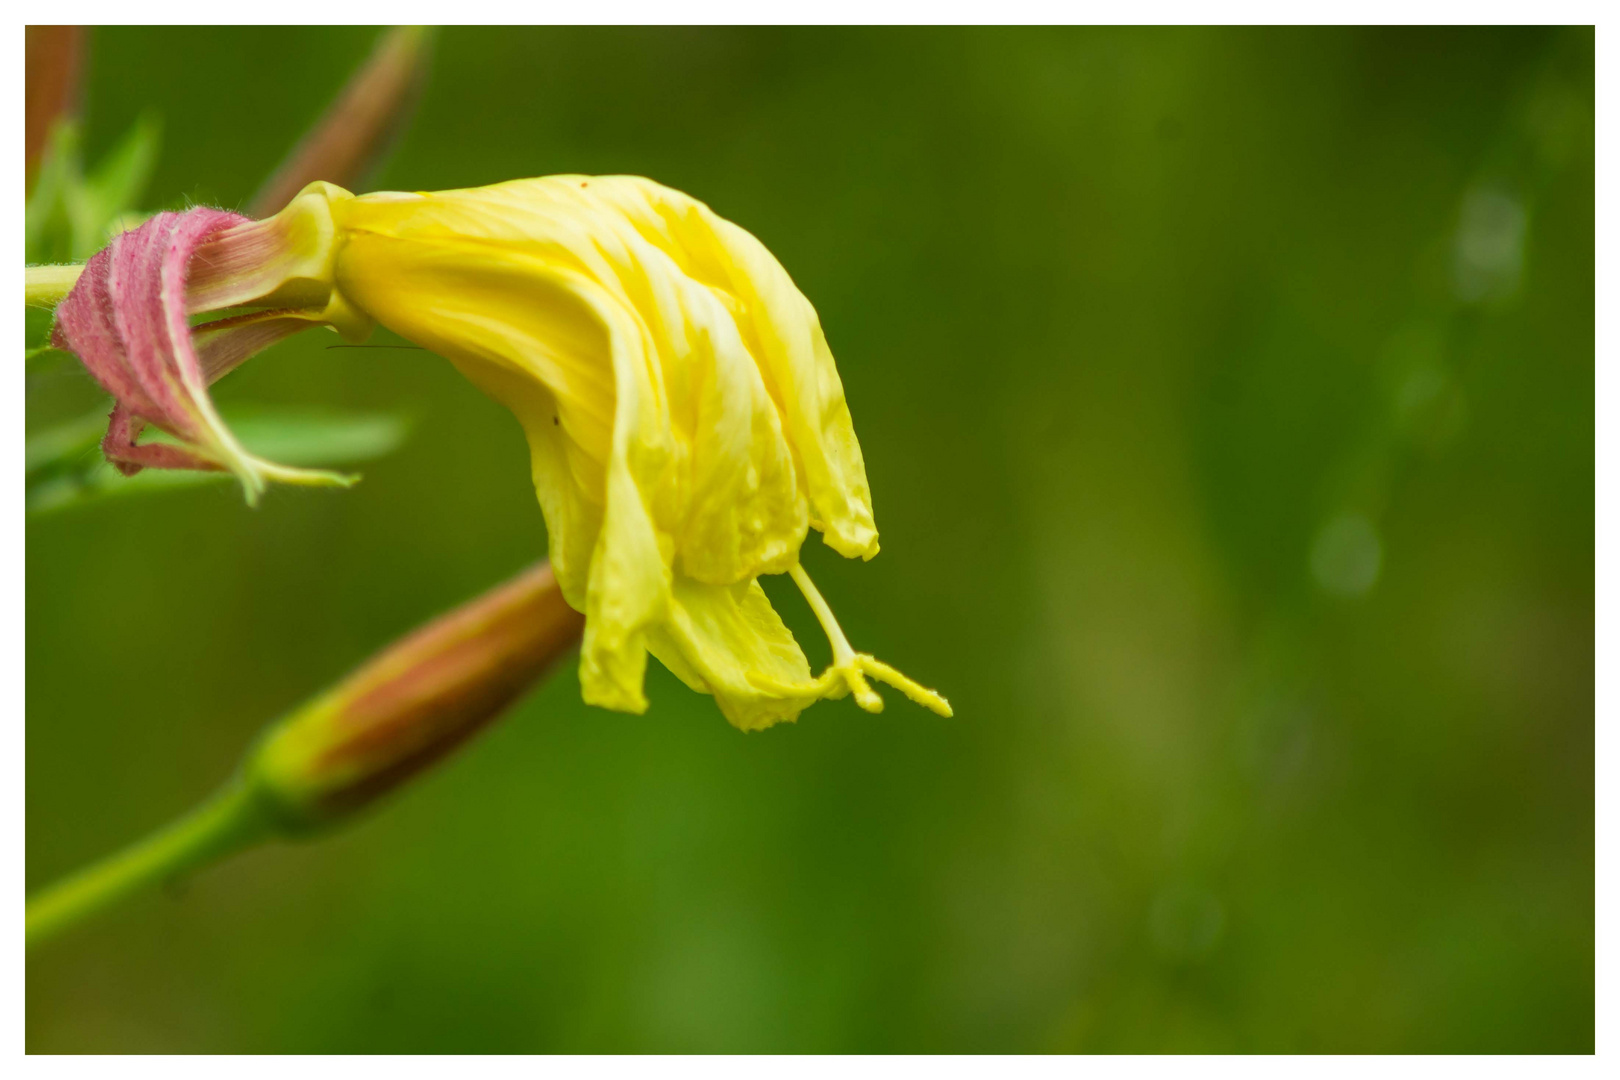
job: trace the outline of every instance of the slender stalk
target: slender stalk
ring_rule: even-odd
[[[430,622],[386,648],[336,686],[272,725],[248,752],[236,779],[188,816],[120,852],[37,893],[26,905],[26,942],[31,948],[144,887],[173,880],[273,836],[304,837],[344,823],[443,758],[507,709],[577,645],[584,619],[568,605],[547,563],[542,563]]]
[[[833,661],[835,665],[842,666],[853,660],[856,654],[843,632],[828,604],[800,564],[796,563],[789,570],[790,575],[800,589],[828,638],[834,654]]]
[[[788,571],[812,609],[829,640],[833,652],[832,665],[827,674],[842,680],[853,694],[858,705],[866,711],[875,713],[883,710],[883,699],[868,685],[862,670],[862,658],[852,648],[829,606],[801,565],[796,563]]]
[[[235,780],[192,813],[115,854],[47,888],[28,900],[26,907],[26,945],[31,948],[147,885],[177,881],[195,868],[245,848],[271,835],[273,828],[260,798],[245,782]]]
[[[84,269],[82,265],[31,266],[26,268],[26,306],[52,308],[69,294]]]

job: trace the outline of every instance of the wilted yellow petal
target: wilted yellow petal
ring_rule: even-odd
[[[949,714],[943,699],[850,647],[799,565],[799,549],[812,526],[844,556],[869,558],[879,550],[864,465],[836,368],[813,308],[760,241],[694,199],[639,177],[558,176],[450,192],[351,194],[329,184],[311,184],[277,217],[245,228],[217,255],[219,296],[252,288],[353,333],[374,321],[439,354],[517,416],[529,441],[533,482],[548,526],[552,564],[567,602],[587,616],[579,675],[588,703],[640,713],[648,650],[692,688],[713,694],[730,722],[748,731],[793,718],[812,701],[851,693],[869,711],[883,707],[866,675],[897,685],[917,702]],[[758,584],[760,574],[792,572],[833,642],[833,666],[818,678]]]

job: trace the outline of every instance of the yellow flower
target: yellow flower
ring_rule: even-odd
[[[793,718],[813,700],[851,693],[869,711],[883,707],[865,677],[880,679],[946,716],[945,699],[850,646],[798,560],[809,527],[843,556],[870,559],[879,547],[864,465],[839,376],[813,308],[759,240],[688,196],[638,177],[556,176],[452,192],[352,194],[329,184],[312,184],[277,217],[228,231],[197,253],[186,297],[193,311],[257,295],[256,306],[286,305],[356,336],[373,320],[444,357],[517,416],[529,440],[533,480],[548,528],[552,563],[566,600],[587,616],[580,673],[585,701],[625,712],[645,711],[643,680],[649,651],[693,689],[711,693],[730,722],[748,731]],[[758,583],[759,575],[786,572],[797,582],[832,642],[833,665],[818,679]]]

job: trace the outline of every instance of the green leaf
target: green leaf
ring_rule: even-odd
[[[106,415],[95,413],[28,438],[26,448],[26,509],[31,516],[117,497],[136,496],[235,481],[226,473],[147,469],[127,478],[104,461],[98,446],[106,428]],[[227,424],[249,450],[272,461],[297,466],[345,465],[377,459],[396,449],[405,440],[409,425],[402,417],[383,414],[354,414],[244,406],[226,412]],[[157,432],[152,441],[173,441]]]
[[[63,120],[54,128],[36,178],[34,191],[27,202],[25,218],[25,251],[27,262],[38,264],[83,261],[102,247],[114,232],[140,221],[133,216],[156,163],[162,126],[154,114],[143,115],[105,158],[87,176],[83,167],[81,132],[75,123]]]
[[[29,370],[34,368],[33,358],[50,350],[49,340],[52,327],[52,311],[30,307],[25,309],[25,354],[29,361]]]
[[[72,230],[67,209],[65,192],[73,183],[80,182],[79,135],[77,124],[64,120],[53,129],[36,175],[34,191],[29,197],[25,209],[25,257],[27,262],[38,264],[71,261]]]
[[[30,483],[38,472],[67,466],[73,459],[88,451],[96,450],[106,426],[107,418],[102,412],[53,427],[28,438],[25,445],[25,469]]]
[[[348,414],[318,410],[273,409],[254,406],[239,406],[225,413],[226,423],[248,449],[258,455],[277,462],[302,467],[348,464],[378,459],[400,446],[408,433],[409,424],[402,416],[383,414]]]
[[[75,257],[87,257],[104,244],[108,228],[133,211],[143,195],[157,161],[161,138],[161,122],[155,113],[142,115],[119,143],[92,172],[83,184],[87,213],[83,225],[94,234],[88,237],[93,243],[89,250]]]

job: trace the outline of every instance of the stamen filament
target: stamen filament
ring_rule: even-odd
[[[833,650],[833,664],[840,667],[855,656],[854,652],[830,608],[802,566],[796,562],[788,571],[806,599],[828,638]]]
[[[832,646],[833,658],[832,666],[827,675],[837,673],[847,685],[861,708],[872,713],[883,711],[883,699],[866,683],[857,655],[849,643],[831,610],[801,565],[796,563],[788,571],[810,605]]]

